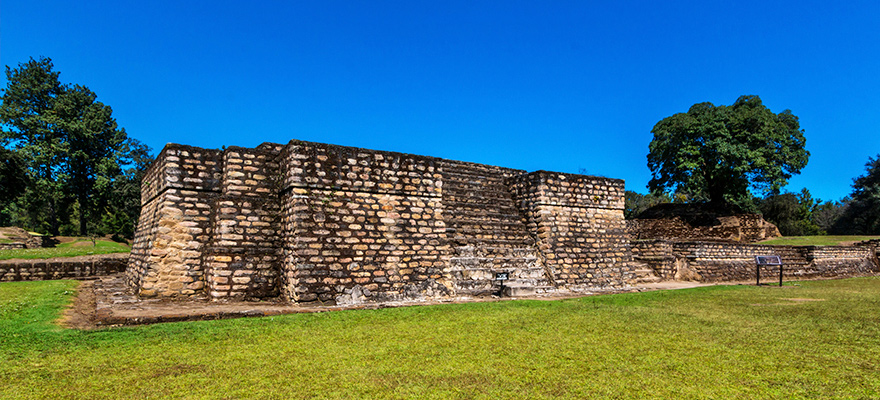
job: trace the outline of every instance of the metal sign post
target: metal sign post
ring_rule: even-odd
[[[770,265],[774,265],[779,267],[779,286],[782,286],[783,274],[783,265],[780,256],[776,255],[765,255],[763,256],[756,256],[756,285],[760,286],[760,270],[761,266]]]
[[[509,273],[507,272],[496,272],[495,275],[495,280],[500,281],[499,297],[502,297],[504,294],[504,281],[509,280]]]

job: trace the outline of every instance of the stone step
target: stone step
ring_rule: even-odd
[[[469,174],[492,175],[502,176],[507,175],[513,176],[521,174],[527,171],[517,170],[500,167],[481,164],[464,162],[458,162],[450,160],[446,160],[440,164],[444,174],[448,173]]]
[[[489,267],[480,267],[466,266],[462,265],[461,268],[455,268],[451,264],[450,273],[455,280],[478,280],[495,281],[495,273],[508,272],[510,280],[546,280],[546,273],[542,267],[533,264],[529,266],[501,266],[493,268]]]
[[[527,227],[523,222],[518,220],[508,221],[478,220],[467,220],[451,219],[446,221],[446,226],[455,230],[456,234],[463,234],[471,230],[482,232],[502,232],[506,234],[514,233],[518,235],[527,235]]]
[[[516,206],[512,195],[508,192],[485,190],[457,190],[453,188],[449,188],[443,187],[443,198],[444,202],[459,202],[469,204],[477,203],[482,204],[497,204],[499,201],[510,202],[505,205]]]
[[[443,171],[444,185],[445,187],[448,182],[483,182],[501,185],[505,185],[506,179],[504,176],[497,174],[492,174],[476,173],[457,170],[455,171]]]
[[[518,221],[523,219],[523,216],[517,212],[501,212],[496,209],[452,209],[446,208],[444,210],[449,217],[461,220],[514,220]]]
[[[506,247],[484,246],[453,246],[452,250],[454,255],[458,257],[536,257],[538,250],[532,246],[527,247]]]
[[[526,247],[534,245],[534,239],[524,237],[513,239],[489,238],[484,238],[473,236],[454,236],[449,238],[449,240],[453,246],[487,246],[496,247],[519,248]]]
[[[529,296],[554,292],[556,289],[546,281],[524,280],[509,280],[504,282],[502,296],[519,297]],[[456,282],[456,292],[460,294],[476,296],[498,295],[502,288],[500,281],[468,281]]]
[[[654,283],[662,281],[663,279],[657,276],[654,270],[650,268],[640,268],[632,271],[634,277],[633,280],[636,284],[647,283]]]
[[[524,279],[535,279],[542,278],[545,274],[544,270],[541,266],[540,261],[536,258],[529,259],[523,258],[514,259],[488,258],[479,259],[477,258],[455,258],[449,260],[449,270],[455,279],[493,279],[496,272],[516,271],[511,273],[511,278]]]
[[[479,204],[451,201],[448,202],[444,199],[444,212],[454,211],[454,215],[472,216],[470,215],[520,215],[519,211],[512,202],[509,204],[502,204],[496,203],[493,207],[489,208],[484,204]]]
[[[519,284],[510,285],[504,284],[503,295],[507,297],[525,297],[552,293],[556,291],[555,287],[548,285],[517,285]]]
[[[486,239],[495,238],[508,240],[513,239],[526,239],[531,238],[528,233],[526,226],[523,224],[494,224],[488,223],[478,226],[474,224],[462,225],[455,224],[455,221],[447,221],[447,226],[455,230],[453,238],[460,237],[466,238],[470,237],[475,238]]]

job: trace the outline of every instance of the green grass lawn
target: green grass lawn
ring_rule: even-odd
[[[56,257],[69,257],[86,255],[130,252],[130,248],[127,244],[100,239],[96,241],[97,246],[93,246],[91,240],[84,238],[73,242],[59,244],[54,248],[20,249],[0,250],[0,260],[13,259],[44,259]]]
[[[793,236],[771,239],[760,242],[760,244],[779,245],[809,245],[820,246],[837,245],[874,239],[880,239],[880,236],[843,236],[823,235],[821,236]]]
[[[513,301],[334,312],[231,320],[178,323],[88,331],[65,330],[51,323],[76,287],[75,281],[0,283],[0,398],[39,399],[202,398],[206,399],[275,398],[404,399],[708,398],[880,398],[880,278],[871,278],[791,283],[784,287],[720,286],[682,290],[611,295],[556,301]]]

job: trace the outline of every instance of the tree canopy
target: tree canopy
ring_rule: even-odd
[[[0,100],[0,122],[3,128],[0,134],[0,144],[5,151],[12,153],[24,172],[24,180],[11,191],[9,198],[14,200],[0,211],[19,225],[57,235],[64,229],[82,235],[99,231],[111,230],[115,233],[126,233],[133,230],[139,205],[127,204],[128,209],[117,207],[129,197],[139,197],[139,190],[128,188],[138,176],[138,171],[149,165],[149,148],[127,135],[124,129],[119,128],[110,107],[97,100],[97,95],[83,85],[62,84],[51,60],[43,57],[37,60],[31,59],[15,68],[6,67],[7,85]],[[103,221],[121,219],[127,221],[111,227]]]
[[[751,189],[767,193],[777,193],[794,174],[798,174],[807,164],[809,153],[805,148],[805,139],[797,117],[788,109],[777,114],[766,108],[758,96],[742,96],[731,106],[716,106],[709,102],[695,104],[685,113],[679,113],[663,119],[656,124],[652,130],[654,137],[649,147],[648,166],[653,174],[648,186],[653,193],[671,191],[695,200],[735,209],[753,209]]]
[[[866,165],[866,173],[854,179],[853,186],[853,191],[840,217],[835,221],[834,228],[836,232],[848,234],[866,234],[875,235],[880,234],[880,153],[876,158],[870,157]]]

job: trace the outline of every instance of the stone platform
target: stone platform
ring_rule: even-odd
[[[172,322],[226,319],[246,317],[261,317],[286,314],[323,312],[343,310],[373,309],[422,305],[452,304],[457,303],[514,300],[519,297],[477,296],[464,296],[439,300],[395,302],[341,306],[337,305],[303,304],[277,299],[254,301],[231,300],[227,301],[212,300],[207,297],[191,297],[186,299],[140,298],[134,295],[127,285],[123,273],[82,281],[72,307],[65,311],[62,324],[70,328],[87,329]],[[587,292],[571,292],[540,296],[529,295],[529,300],[554,300],[587,296],[649,290],[669,289],[700,286],[696,283],[685,285],[653,285],[649,287],[634,287],[626,290],[610,289]]]

